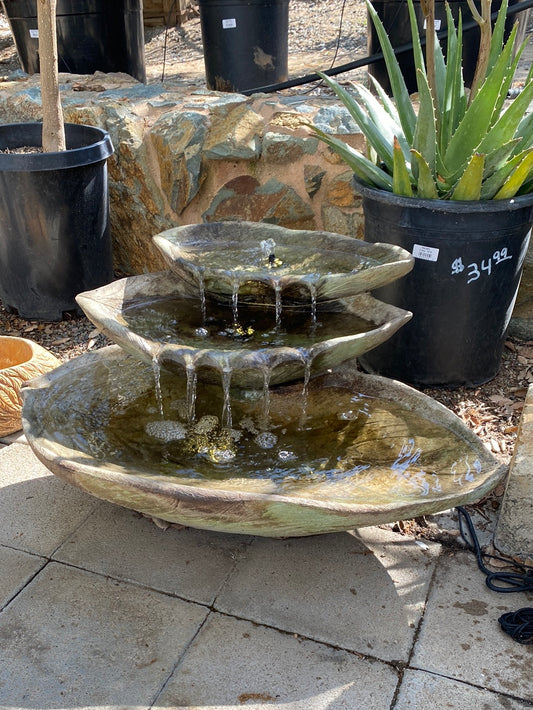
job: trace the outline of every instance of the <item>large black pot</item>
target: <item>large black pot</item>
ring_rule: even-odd
[[[66,124],[67,151],[57,153],[6,153],[2,151],[23,146],[41,146],[42,126],[38,123],[0,125],[0,240],[0,298],[5,308],[29,319],[60,320],[65,311],[78,310],[75,297],[79,292],[95,288],[111,281],[113,277],[106,159],[114,152],[108,132],[90,126]]]
[[[199,6],[207,86],[211,89],[221,91],[243,91],[281,82],[287,80],[288,72],[288,0],[199,0]]]
[[[142,82],[146,81],[144,51],[144,30],[142,10],[142,0],[58,0],[56,15],[58,50],[58,66],[60,72],[83,74],[91,74],[96,71],[109,72],[125,72]],[[9,22],[21,64],[25,72],[32,74],[39,72],[39,65],[36,0],[2,0],[2,5]]]
[[[356,182],[356,190],[362,194],[365,223],[365,240],[387,242],[403,247],[415,256],[415,266],[408,275],[376,291],[374,295],[381,300],[413,312],[413,318],[386,343],[363,356],[360,361],[365,370],[417,385],[475,386],[493,378],[499,370],[506,333],[519,285],[533,219],[533,194],[512,199],[477,202],[461,202],[404,198],[385,191],[373,189]]]

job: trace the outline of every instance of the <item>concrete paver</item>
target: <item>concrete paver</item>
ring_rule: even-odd
[[[411,540],[400,538],[387,530],[373,528],[354,534],[344,533],[289,540],[255,539],[246,556],[237,561],[235,571],[216,601],[216,609],[292,632],[302,633],[311,638],[384,659],[407,661],[417,625],[422,614],[434,563],[440,547],[432,543],[425,552]]]
[[[45,555],[51,554],[57,547],[89,514],[100,502],[54,476],[39,462],[27,445],[21,444],[14,444],[0,450],[0,518],[2,522],[0,529],[0,544],[2,543],[31,553]]]
[[[413,667],[437,673],[487,689],[505,693],[517,698],[533,702],[533,646],[520,645],[502,631],[497,620],[504,613],[526,606],[533,606],[533,594],[493,592],[486,586],[483,575],[478,569],[474,555],[467,552],[460,552],[452,556],[444,556],[439,560],[420,634],[411,663]]]
[[[192,644],[184,660],[157,701],[155,707],[159,710],[170,707],[193,710],[201,706],[210,710],[236,710],[243,707],[256,709],[267,706],[275,710],[383,710],[389,709],[398,681],[398,675],[391,667],[383,663],[360,658],[356,655],[251,623],[213,613]]]
[[[68,540],[53,554],[55,559],[103,574],[149,586],[153,588],[205,604],[211,604],[219,589],[234,566],[235,560],[246,548],[248,538],[244,536],[219,534],[187,528],[161,530],[151,521],[131,511],[108,504],[103,504],[88,517]]]
[[[503,697],[484,689],[473,687],[461,682],[437,675],[419,671],[407,670],[404,675],[402,685],[396,701],[395,710],[420,710],[424,708],[432,708],[460,710],[494,710],[499,707],[503,710],[523,710],[525,706],[523,702],[507,697]]]
[[[209,612],[205,607],[54,563],[50,563],[0,615],[0,705],[29,708],[149,707]]]

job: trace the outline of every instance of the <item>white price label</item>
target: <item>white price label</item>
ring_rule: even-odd
[[[441,20],[436,18],[435,17],[434,23],[435,31],[439,31],[441,28]],[[424,18],[423,29],[426,29],[427,27],[427,22]]]
[[[437,262],[439,254],[439,249],[431,247],[415,244],[413,247],[412,255],[416,258],[428,261]]]
[[[38,39],[39,35],[39,33],[38,29],[30,29],[29,32],[31,38],[35,38]]]
[[[236,20],[235,18],[231,18],[229,19],[223,19],[222,21],[222,25],[223,29],[227,29],[236,28]]]

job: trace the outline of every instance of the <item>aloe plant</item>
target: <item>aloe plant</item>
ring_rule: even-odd
[[[384,55],[392,93],[390,98],[373,76],[374,93],[361,84],[355,84],[350,91],[323,73],[322,78],[332,88],[359,126],[366,139],[368,151],[364,154],[311,125],[317,136],[338,153],[363,183],[404,196],[431,199],[474,200],[504,199],[533,191],[533,114],[527,111],[533,99],[533,67],[529,73],[523,89],[511,103],[506,101],[525,42],[515,53],[516,25],[504,43],[504,35],[507,0],[502,3],[493,31],[490,20],[490,0],[482,0],[481,14],[469,0],[473,15],[481,28],[481,42],[477,66],[471,90],[465,86],[462,71],[462,19],[455,24],[447,5],[448,34],[445,60],[443,50],[434,32],[434,0],[424,0],[422,5],[427,21],[427,40],[425,57],[422,51],[413,1],[408,0],[418,89],[417,109],[409,95],[400,67],[385,29],[373,6],[366,0]]]

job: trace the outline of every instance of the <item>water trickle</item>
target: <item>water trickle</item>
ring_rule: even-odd
[[[262,368],[263,376],[263,424],[265,428],[268,426],[269,417],[270,413],[270,390],[271,368],[266,364]]]
[[[302,407],[300,416],[299,427],[300,430],[304,429],[307,417],[308,396],[309,384],[311,374],[312,356],[307,352],[303,353],[304,367],[304,377],[302,393]]]
[[[164,419],[163,402],[161,387],[161,368],[158,360],[155,354],[152,359],[152,369],[154,376],[154,380],[156,399],[158,407],[159,412],[162,419]]]
[[[316,326],[317,322],[317,287],[315,279],[308,279],[307,284],[309,289],[311,302],[311,315],[312,327]]]
[[[186,364],[187,392],[186,391],[187,413],[187,419],[189,423],[194,421],[195,419],[197,379],[197,371],[192,357]]]
[[[272,284],[274,289],[275,297],[275,320],[276,328],[279,329],[281,325],[282,310],[281,289],[281,279],[273,279]]]
[[[222,370],[223,405],[222,412],[222,426],[230,430],[232,426],[231,394],[230,390],[232,371],[231,366],[225,365]]]
[[[207,317],[206,306],[205,281],[205,268],[199,267],[197,273],[199,292],[200,303],[202,316],[202,326],[205,326],[206,321]]]
[[[234,277],[232,284],[232,299],[233,321],[234,324],[238,324],[239,320],[238,309],[238,301],[240,282],[238,277]]]

